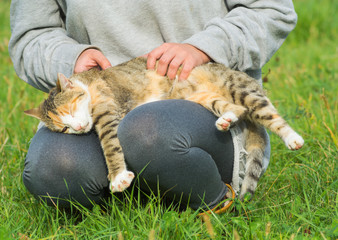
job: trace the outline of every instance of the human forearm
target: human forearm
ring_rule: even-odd
[[[19,77],[34,87],[44,91],[47,91],[55,85],[58,71],[67,75],[72,74],[77,57],[86,49],[93,46],[81,45],[74,40],[68,37],[64,27],[64,23],[61,17],[59,7],[55,1],[51,0],[45,0],[41,1],[33,0],[28,1],[18,0],[13,0],[11,7],[11,26],[12,34],[9,46],[9,51],[16,71]]]

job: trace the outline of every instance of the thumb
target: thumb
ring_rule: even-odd
[[[98,50],[94,56],[93,55],[94,59],[93,60],[97,62],[97,63],[100,67],[103,71],[104,70],[112,66],[111,65],[111,64],[107,58],[99,51]]]

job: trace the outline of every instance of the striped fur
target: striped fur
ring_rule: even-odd
[[[166,77],[157,75],[155,71],[146,69],[146,60],[142,58],[137,58],[130,61],[103,71],[95,69],[74,75],[69,80],[61,74],[56,88],[52,89],[47,100],[42,103],[39,108],[27,111],[26,113],[39,118],[53,131],[71,133],[80,133],[87,132],[93,125],[98,133],[107,163],[109,173],[108,177],[111,183],[111,191],[123,191],[130,183],[134,175],[126,169],[122,150],[117,137],[117,131],[118,125],[126,113],[137,106],[148,102],[166,99],[186,99],[200,104],[219,117],[215,124],[218,130],[226,131],[239,120],[245,121],[247,126],[246,131],[246,141],[245,146],[248,153],[246,164],[246,172],[240,195],[241,199],[247,193],[254,194],[259,179],[261,175],[263,154],[267,141],[265,137],[264,126],[281,137],[289,149],[296,150],[302,147],[304,141],[286,122],[278,113],[256,80],[243,73],[229,69],[223,65],[215,63],[207,64],[195,68],[186,81],[170,80]],[[66,115],[88,116],[89,113],[91,120],[74,123],[72,118],[69,124],[62,122]],[[77,112],[77,106],[82,106],[81,114]],[[82,102],[88,100],[87,109]]]

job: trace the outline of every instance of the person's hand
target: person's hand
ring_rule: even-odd
[[[188,78],[189,75],[193,68],[197,66],[211,61],[211,58],[206,54],[204,52],[193,46],[188,44],[174,43],[165,43],[160,46],[156,48],[149,53],[144,56],[147,57],[147,69],[155,69],[157,59],[158,60],[157,73],[162,76],[167,75],[171,79],[175,79],[178,69],[182,66],[181,74],[178,76],[180,80],[184,80]]]
[[[78,58],[75,64],[74,71],[74,73],[77,73],[89,70],[90,69],[95,67],[99,67],[104,70],[105,69],[109,67],[111,67],[111,65],[109,61],[99,50],[95,49],[88,49],[84,51],[83,51]]]

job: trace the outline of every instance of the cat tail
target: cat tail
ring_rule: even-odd
[[[250,199],[253,196],[262,173],[263,165],[263,161],[265,148],[268,140],[265,131],[264,127],[255,123],[249,121],[245,121],[247,127],[244,133],[246,136],[245,148],[248,154],[247,155],[245,169],[245,175],[244,179],[242,183],[240,194],[240,199],[243,200],[246,195],[250,193]]]

